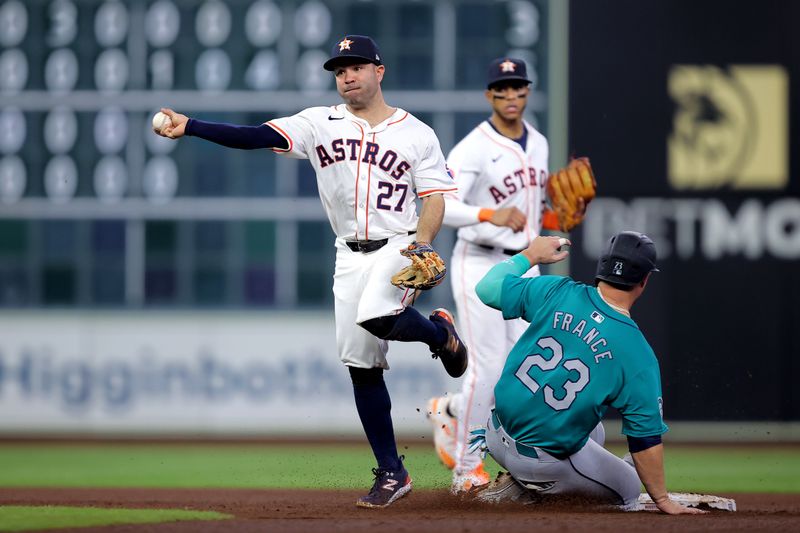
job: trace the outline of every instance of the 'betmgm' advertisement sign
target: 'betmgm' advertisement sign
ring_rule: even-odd
[[[789,124],[788,72],[780,65],[729,65],[725,68],[711,65],[675,65],[669,70],[666,88],[673,105],[671,129],[666,136],[666,195],[659,197],[599,197],[587,215],[587,224],[583,227],[584,251],[589,257],[597,257],[608,235],[623,228],[634,228],[647,233],[659,244],[659,255],[664,259],[674,254],[683,259],[698,257],[711,260],[740,256],[750,259],[768,257],[787,260],[800,259],[800,198],[779,194],[789,187]],[[631,193],[636,193],[637,185],[634,180],[629,187]],[[653,178],[658,172],[647,172]]]
[[[676,190],[718,189],[725,186],[733,190],[781,190],[786,188],[789,180],[788,135],[788,95],[789,79],[788,72],[780,65],[734,65],[723,67],[711,65],[675,65],[669,70],[667,90],[674,104],[672,128],[667,141],[667,175],[669,184]]]
[[[684,0],[651,3],[571,1],[570,152],[591,158],[598,179],[598,192],[583,224],[573,232],[572,274],[581,280],[592,281],[596,260],[609,236],[623,228],[645,232],[656,242],[661,272],[653,276],[642,299],[633,307],[633,316],[655,349],[661,363],[668,419],[800,419],[800,396],[793,385],[800,377],[800,343],[791,332],[800,324],[800,184],[797,173],[800,111],[789,103],[800,101],[796,82],[800,77],[800,39],[783,39],[792,33],[789,3],[731,3],[718,0],[697,3]],[[768,27],[772,30],[756,39],[742,39],[755,27]]]

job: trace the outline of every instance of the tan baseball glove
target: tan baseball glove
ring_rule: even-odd
[[[411,260],[411,264],[392,276],[391,281],[394,286],[423,290],[428,290],[439,284],[444,279],[446,272],[445,264],[438,254],[433,249],[429,243],[415,242],[399,252]]]
[[[561,230],[567,232],[582,222],[589,202],[595,197],[597,184],[588,158],[582,157],[571,160],[567,166],[550,175],[546,187],[550,203],[558,218],[558,222]]]

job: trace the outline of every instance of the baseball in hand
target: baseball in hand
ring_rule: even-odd
[[[153,116],[152,123],[153,130],[158,133],[162,133],[163,128],[173,125],[168,115],[160,111]]]
[[[559,243],[559,247],[561,247],[568,244],[568,240],[565,238],[559,238],[558,243]]]

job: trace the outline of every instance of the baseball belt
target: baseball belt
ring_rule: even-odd
[[[511,256],[515,255],[519,253],[524,250],[517,250],[500,248],[482,244],[476,244],[480,247],[491,251],[498,250],[507,255]]]
[[[370,253],[378,250],[387,244],[390,238],[383,238],[385,239],[371,240],[365,240],[345,241],[345,243],[353,252]],[[416,231],[410,231],[407,235],[412,235],[416,233]]]
[[[368,253],[373,252],[383,247],[388,242],[388,238],[377,240],[346,241],[344,242],[352,251],[357,252]]]

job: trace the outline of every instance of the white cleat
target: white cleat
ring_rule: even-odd
[[[473,469],[465,473],[454,473],[453,479],[450,490],[452,494],[462,494],[476,491],[488,486],[491,480],[489,473],[485,471],[483,463],[481,463]]]
[[[449,469],[455,468],[456,433],[457,422],[456,419],[447,413],[447,407],[449,400],[447,397],[435,397],[428,400],[426,415],[433,427],[433,431],[434,445],[438,456],[442,463]]]

